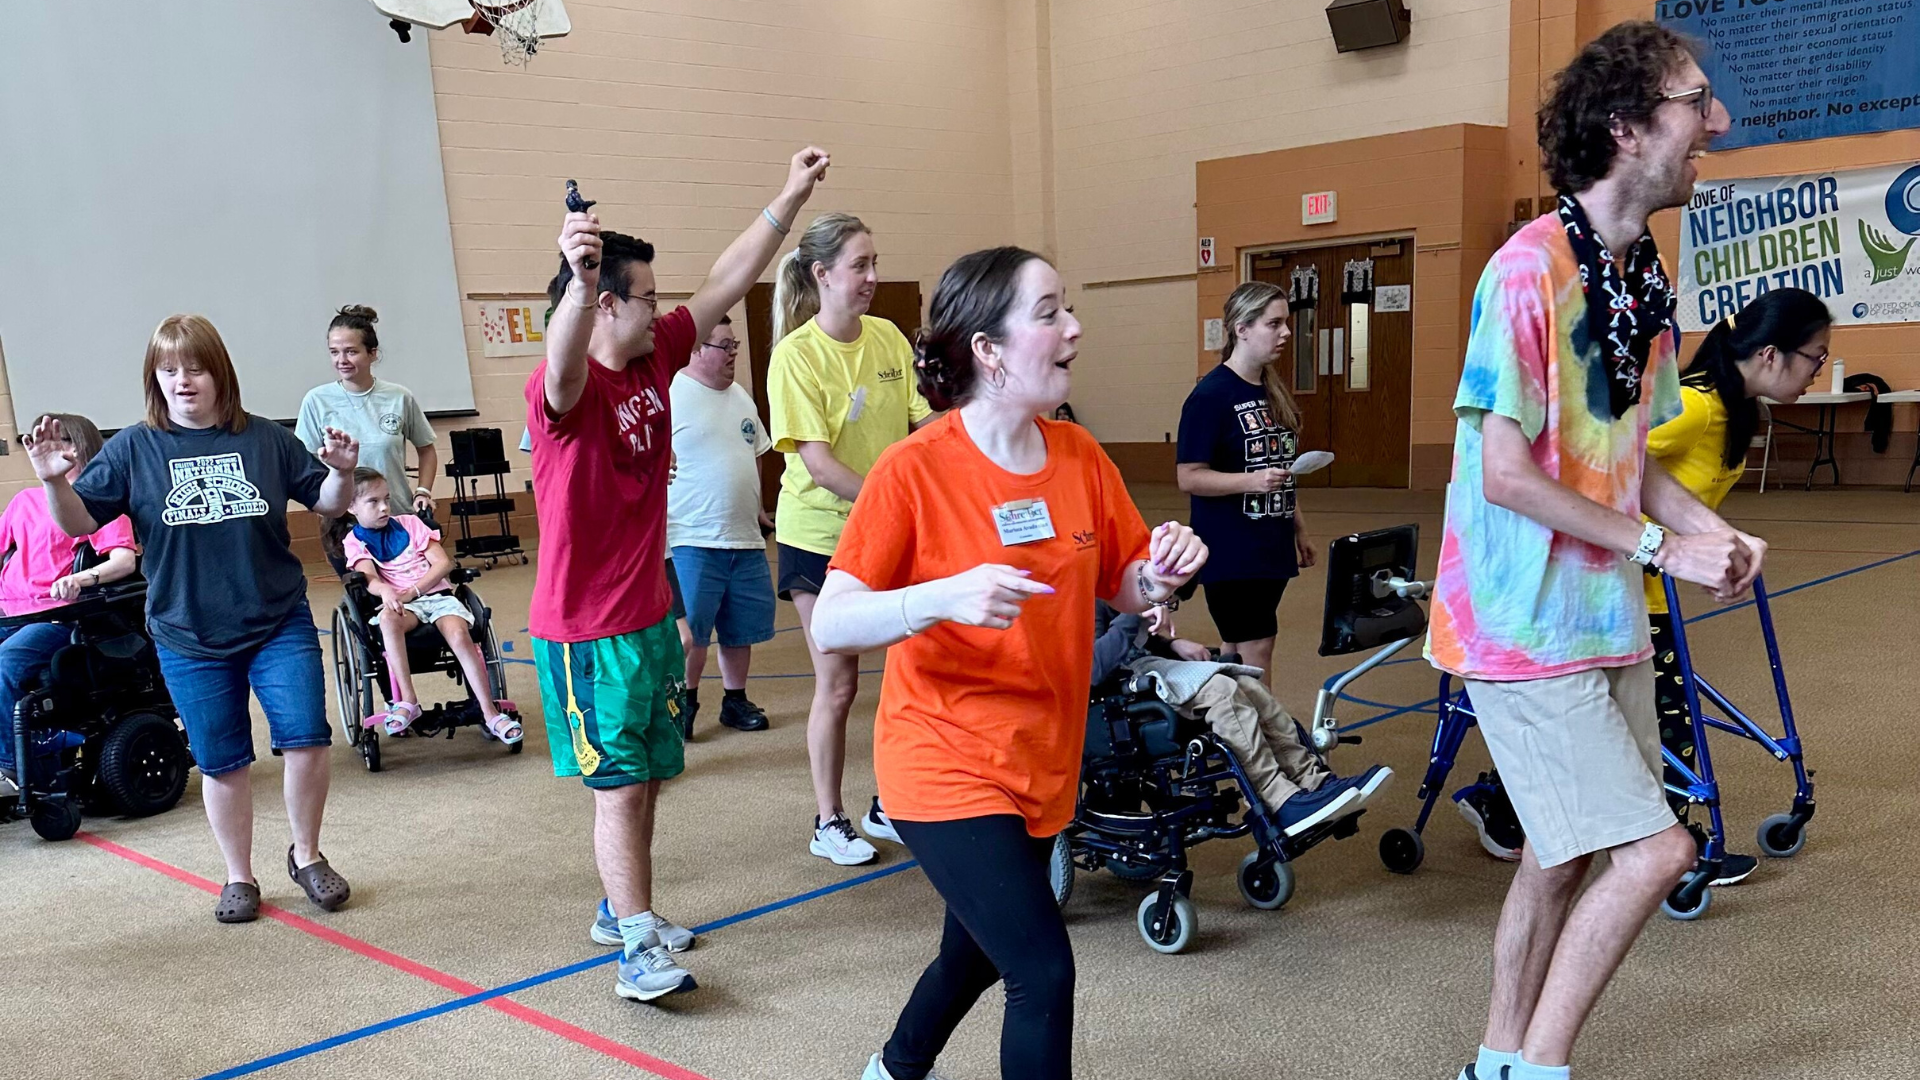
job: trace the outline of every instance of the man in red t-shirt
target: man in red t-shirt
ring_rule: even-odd
[[[706,280],[682,308],[660,317],[650,243],[602,229],[590,212],[568,213],[559,239],[562,263],[548,290],[554,310],[547,332],[547,358],[531,375],[526,390],[540,545],[529,623],[556,776],[580,776],[595,795],[595,858],[606,890],[591,931],[596,943],[624,946],[615,985],[619,996],[644,1001],[696,987],[693,978],[668,955],[692,946],[693,936],[652,911],[651,840],[659,783],[682,772],[684,750],[673,708],[685,666],[664,574],[666,493],[671,449],[668,385],[698,344],[757,281],[830,162],[826,151],[811,146],[794,155],[785,188],[715,262]]]

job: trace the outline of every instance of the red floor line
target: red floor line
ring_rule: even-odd
[[[669,1080],[710,1080],[702,1075],[504,997],[483,1002],[485,1006],[583,1047]],[[463,996],[485,992],[483,988],[271,904],[261,904],[261,915],[371,960]],[[217,897],[222,888],[208,879],[85,831],[76,833],[74,839]]]

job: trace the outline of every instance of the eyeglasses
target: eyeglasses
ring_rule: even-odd
[[[1660,95],[1662,100],[1668,102],[1685,102],[1693,100],[1698,113],[1703,119],[1710,116],[1714,100],[1712,86],[1710,84],[1675,93],[1664,93]]]
[[[730,357],[736,355],[739,347],[737,339],[723,344],[711,342],[703,342],[701,347],[721,350]]]
[[[1803,357],[1813,361],[1814,366],[1813,370],[1816,375],[1822,369],[1829,358],[1829,353],[1814,354],[1808,353],[1800,349],[1791,350],[1792,355]]]

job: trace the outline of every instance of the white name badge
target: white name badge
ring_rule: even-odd
[[[849,410],[847,418],[848,422],[857,422],[863,413],[868,391],[863,385],[851,393]]]
[[[1013,546],[1053,538],[1055,534],[1044,498],[1005,503],[991,508],[994,521],[1002,545]]]

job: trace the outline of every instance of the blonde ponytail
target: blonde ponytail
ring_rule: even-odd
[[[817,217],[804,232],[795,250],[781,260],[775,281],[773,338],[777,342],[819,313],[821,302],[818,285],[813,273],[814,264],[831,267],[837,262],[846,243],[855,235],[871,232],[858,217],[842,213],[828,213]]]

